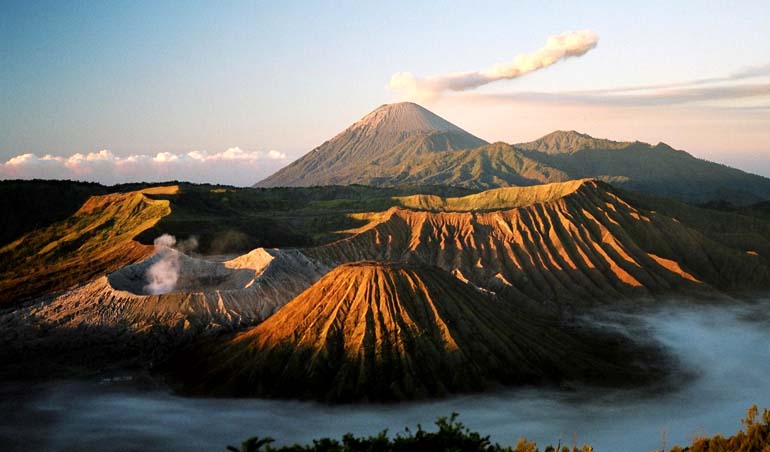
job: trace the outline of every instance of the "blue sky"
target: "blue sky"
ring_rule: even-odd
[[[743,69],[770,64],[770,2],[740,2],[272,2],[58,2],[0,1],[0,162],[22,154],[66,156],[109,150],[116,156],[203,151],[215,155],[232,148],[266,156],[271,149],[285,158],[263,158],[255,171],[267,173],[310,150],[380,104],[400,98],[387,84],[392,74],[405,70],[421,76],[480,70],[542,47],[548,37],[569,30],[592,30],[600,39],[597,47],[579,58],[572,58],[513,80],[499,81],[468,92],[446,95],[428,102],[425,106],[485,139],[513,142],[530,140],[556,129],[575,129],[607,138],[666,142],[695,154],[770,176],[770,98],[763,88],[770,85],[768,74],[736,83],[753,86],[750,97],[709,99],[691,103],[604,105],[604,98],[561,102],[560,93],[639,85],[646,86],[729,76]],[[549,94],[549,102],[533,101],[531,94]]]

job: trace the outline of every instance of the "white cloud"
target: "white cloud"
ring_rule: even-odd
[[[410,98],[418,100],[424,100],[436,97],[447,91],[464,91],[476,88],[499,80],[516,78],[528,73],[547,67],[563,59],[582,56],[598,45],[598,36],[589,29],[575,32],[568,31],[548,38],[545,46],[531,53],[517,55],[512,62],[497,64],[485,70],[435,75],[421,78],[409,72],[400,72],[393,75],[390,81],[390,87],[405,94]]]
[[[48,154],[41,156],[30,153],[15,156],[0,164],[0,179],[30,179],[34,178],[55,179],[70,179],[92,181],[108,184],[145,181],[152,182],[175,180],[216,183],[244,186],[251,185],[288,163],[286,154],[275,150],[265,151],[247,151],[235,146],[221,152],[213,153],[196,150],[184,153],[160,152],[154,155],[136,154],[123,157],[117,156],[107,149],[85,154],[78,153],[67,156],[59,156]]]
[[[287,158],[286,154],[282,152],[280,152],[276,150],[270,150],[268,153],[268,157],[272,159],[278,160],[282,160]]]

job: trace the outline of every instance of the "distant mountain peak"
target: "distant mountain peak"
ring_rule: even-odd
[[[352,125],[349,129],[365,129],[383,134],[398,134],[452,132],[464,132],[461,128],[449,122],[421,106],[411,102],[400,102],[402,103],[384,104],[374,110]]]
[[[606,139],[601,139],[595,138],[587,134],[571,130],[567,131],[557,130],[529,143],[523,143],[514,145],[521,149],[540,152],[548,154],[570,154],[587,149],[620,149],[628,147],[631,143],[627,142],[619,142]]]
[[[557,130],[540,138],[543,139],[549,138],[558,139],[596,139],[588,134],[583,133],[573,130]]]
[[[473,135],[415,103],[402,102],[391,104],[383,104],[332,138],[293,163],[257,184],[264,187],[279,186],[301,186],[347,184],[354,183],[371,184],[378,180],[387,180],[403,172],[405,166],[422,154],[475,148],[489,143]]]

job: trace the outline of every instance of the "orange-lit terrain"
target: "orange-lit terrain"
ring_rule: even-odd
[[[6,0],[0,14],[0,408],[0,451],[287,452],[770,452],[770,328],[770,11],[767,0],[697,5],[682,1],[650,2],[344,2],[81,2]]]
[[[341,238],[311,247],[256,249],[240,255],[208,256],[157,240],[155,250],[131,239],[164,216],[171,218],[179,189],[162,188],[91,198],[71,218],[32,233],[4,248],[19,252],[25,268],[40,268],[53,261],[50,272],[73,286],[21,304],[0,316],[7,345],[4,354],[24,363],[30,344],[43,356],[64,348],[48,363],[59,370],[59,359],[86,359],[74,368],[109,365],[111,347],[121,344],[121,358],[141,367],[148,360],[195,393],[313,398],[329,401],[390,400],[430,397],[513,384],[576,382],[601,385],[656,380],[668,359],[657,349],[572,322],[569,316],[602,306],[652,306],[669,296],[693,296],[721,303],[769,287],[770,272],[767,258],[727,237],[722,240],[697,220],[689,224],[669,215],[637,206],[624,193],[601,181],[583,179],[541,186],[500,188],[465,196],[414,195],[393,197],[385,210],[345,214],[360,225],[340,232]],[[745,235],[767,226],[764,220],[728,215]],[[193,346],[202,333],[233,332],[263,322],[233,339],[209,339]],[[80,237],[86,238],[76,251],[49,262],[50,253]],[[100,341],[98,352],[69,356],[69,346],[81,351],[81,341]],[[163,365],[179,348],[206,350],[185,352],[190,362]],[[82,261],[101,263],[97,274],[82,271]],[[7,281],[8,292],[36,288]],[[157,278],[174,277],[167,286],[153,286]],[[109,237],[110,248],[102,249],[97,240]],[[683,218],[699,219],[691,211],[683,210]],[[197,372],[184,371],[191,361]],[[221,196],[215,189],[204,196]],[[156,275],[158,268],[172,275]]]
[[[112,194],[91,196],[70,217],[50,222],[2,246],[1,325],[4,360],[18,364],[2,370],[9,376],[86,375],[128,366],[162,376],[183,390],[199,394],[320,399],[329,402],[404,400],[518,385],[602,385],[665,384],[674,368],[664,350],[644,338],[603,330],[577,319],[607,307],[615,310],[651,308],[673,297],[728,304],[770,288],[770,220],[761,208],[743,207],[730,211],[695,206],[622,189],[593,177],[537,185],[503,186],[481,191],[442,186],[384,187],[236,188],[187,184],[144,186]],[[350,162],[379,157],[377,168],[406,166],[477,139],[413,103],[382,106],[306,158],[327,161],[329,175],[345,169]],[[601,145],[609,152],[630,152],[625,144],[557,132],[518,151],[569,157]],[[276,176],[299,170],[296,164]]]
[[[560,323],[558,319],[518,308],[435,267],[396,263],[366,262],[339,265],[264,322],[224,343],[202,349],[199,356],[186,356],[179,360],[180,374],[189,389],[199,394],[315,398],[331,402],[388,401],[443,396],[455,392],[479,391],[506,385],[538,384],[545,385],[568,382],[626,386],[652,381],[663,370],[655,367],[662,363],[653,349],[648,350],[617,342],[617,337],[584,331]]]

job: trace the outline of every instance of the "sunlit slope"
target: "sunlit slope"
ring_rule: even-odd
[[[602,384],[632,384],[651,378],[637,363],[650,358],[649,365],[653,367],[653,355],[646,355],[599,334],[589,339],[582,333],[547,319],[523,315],[509,304],[491,297],[437,268],[387,263],[365,262],[343,265],[333,270],[263,323],[223,344],[217,344],[201,351],[196,359],[182,358],[177,369],[189,390],[208,394],[269,397],[310,398],[333,402],[395,400],[441,396],[454,392],[475,391],[499,385],[556,383],[566,381],[578,381]]]
[[[13,218],[13,221],[0,221],[0,246],[6,245],[30,231],[48,226],[55,222],[63,220],[75,213],[89,197],[96,195],[102,195],[110,193],[107,187],[94,183],[54,180],[1,180],[0,185],[0,217],[7,218]]]
[[[28,204],[13,202],[2,205],[7,209],[38,209],[63,204],[62,209],[19,216],[20,227],[6,228],[9,234],[27,227],[23,238],[0,248],[0,274],[4,277],[0,290],[5,303],[48,294],[52,291],[82,283],[146,256],[151,247],[143,247],[139,254],[125,248],[122,258],[108,251],[118,246],[118,242],[133,239],[133,246],[153,244],[154,239],[163,234],[170,234],[180,240],[196,237],[198,245],[196,253],[207,255],[240,255],[257,248],[311,246],[318,243],[328,243],[346,235],[339,232],[362,224],[361,220],[350,218],[350,213],[385,209],[398,203],[392,198],[417,193],[432,193],[453,196],[471,193],[467,190],[448,187],[405,187],[379,188],[359,186],[271,189],[260,189],[181,183],[173,191],[141,183],[143,190],[127,192],[129,185],[110,187],[66,181],[11,181],[0,185],[3,190],[12,190],[17,198],[30,200]],[[85,189],[103,191],[120,190],[108,196],[97,197],[71,208]],[[88,264],[88,271],[75,270],[81,257]],[[35,224],[43,224],[37,230],[28,229]],[[156,211],[163,205],[164,214]],[[10,219],[14,212],[6,212]]]
[[[457,199],[438,200],[430,197],[401,198],[404,204],[421,210],[395,207],[385,212],[360,216],[370,220],[369,224],[356,230],[354,236],[306,252],[328,261],[386,260],[416,262],[436,265],[486,289],[544,303],[584,304],[633,297],[680,293],[753,290],[770,288],[770,274],[767,256],[749,252],[733,243],[716,241],[673,217],[636,207],[623,199],[608,185],[591,179],[536,188],[508,188]],[[502,206],[501,210],[488,211],[491,206]],[[475,201],[480,211],[470,212],[474,205]]]
[[[10,303],[43,293],[49,293],[67,288],[146,257],[152,253],[152,247],[133,240],[138,234],[150,228],[170,212],[169,201],[151,199],[146,194],[175,193],[178,187],[157,187],[144,191],[139,191],[90,197],[74,215],[43,229],[29,233],[0,249],[0,304]]]
[[[331,185],[340,184],[372,184],[388,179],[383,185],[398,185],[398,180],[393,179],[394,169],[409,165],[410,161],[424,155],[477,147],[487,143],[414,103],[405,102],[394,104],[382,105],[331,139],[276,173],[255,185],[259,187]]]
[[[438,212],[463,212],[501,210],[529,206],[539,203],[552,202],[571,194],[582,187],[588,180],[575,180],[564,183],[547,184],[527,187],[502,188],[487,190],[480,193],[459,197],[453,197],[447,198],[435,195],[417,195],[395,198],[398,204],[406,209],[423,210]]]

